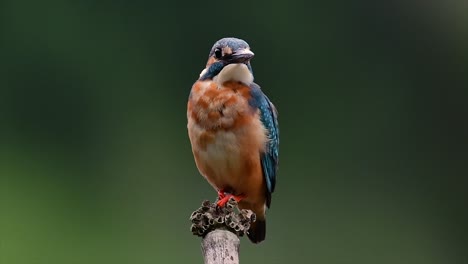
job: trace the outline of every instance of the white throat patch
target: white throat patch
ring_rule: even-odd
[[[242,63],[237,63],[239,64],[230,64],[224,67],[218,75],[213,78],[213,82],[214,80],[218,85],[218,87],[222,87],[222,84],[227,81],[238,81],[243,83],[247,85],[249,85],[253,82],[253,78],[254,79],[252,74],[249,70],[246,64]]]

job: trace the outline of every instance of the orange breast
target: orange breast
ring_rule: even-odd
[[[255,112],[248,103],[250,99],[250,88],[240,83],[234,82],[226,82],[223,87],[219,89],[216,83],[211,81],[197,81],[193,87],[188,104],[188,117],[193,119],[195,123],[208,130],[231,129],[245,125],[249,120],[254,117]]]
[[[246,201],[250,199],[259,199],[264,196],[264,183],[260,161],[260,154],[263,150],[267,139],[266,132],[259,118],[259,111],[249,105],[250,93],[249,87],[237,82],[226,82],[219,88],[213,81],[199,81],[194,84],[188,104],[188,130],[193,152],[197,166],[202,175],[206,178],[215,189],[228,189],[237,194],[243,194],[247,196]]]

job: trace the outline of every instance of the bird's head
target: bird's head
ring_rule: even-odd
[[[213,46],[209,54],[208,61],[205,68],[200,75],[200,80],[205,80],[214,79],[221,76],[222,74],[223,80],[229,80],[229,78],[239,81],[243,81],[247,76],[242,77],[237,75],[251,75],[250,83],[253,79],[250,61],[254,54],[250,49],[248,43],[243,40],[236,38],[224,38],[217,41]],[[248,72],[244,72],[246,68]]]

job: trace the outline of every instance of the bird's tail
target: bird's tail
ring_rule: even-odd
[[[266,232],[266,220],[264,219],[260,219],[256,218],[258,219],[253,223],[252,223],[250,228],[247,234],[248,238],[254,243],[258,243],[264,240],[265,240]]]

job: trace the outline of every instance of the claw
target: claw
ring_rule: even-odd
[[[223,194],[224,198],[223,196],[217,203],[218,206],[220,207],[224,207],[231,197],[235,199],[238,203],[239,202],[246,197],[244,195],[240,195],[236,196],[231,194]]]

